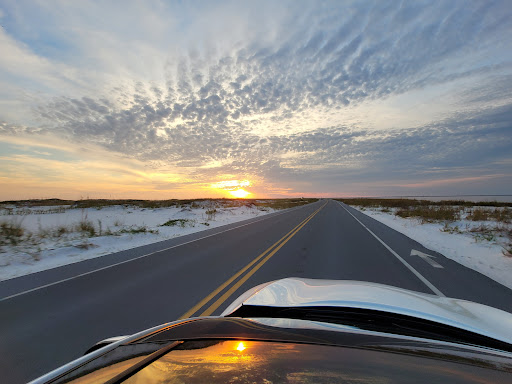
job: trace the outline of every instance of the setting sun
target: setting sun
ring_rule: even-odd
[[[227,181],[222,181],[211,184],[210,188],[218,190],[223,190],[227,194],[233,197],[238,198],[245,198],[253,194],[245,190],[244,187],[249,187],[253,184],[248,180],[229,180]]]
[[[230,194],[237,198],[244,198],[251,194],[247,191],[243,189],[236,189],[238,190],[230,191]]]

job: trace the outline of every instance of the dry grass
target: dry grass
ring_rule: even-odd
[[[474,209],[467,215],[467,219],[473,221],[487,221],[489,218],[489,211],[483,209],[479,209],[477,208],[478,209]]]
[[[433,207],[429,206],[419,206],[415,207],[400,208],[396,211],[395,215],[403,218],[407,218],[411,217],[420,219],[423,222],[450,221],[455,221],[460,219],[460,212],[459,208],[444,206]]]
[[[278,199],[225,199],[227,198],[213,199],[202,198],[200,199],[185,199],[151,200],[119,199],[115,200],[109,199],[92,199],[70,200],[53,199],[37,200],[39,199],[0,202],[0,207],[8,211],[12,210],[13,205],[19,209],[35,207],[60,206],[50,213],[61,213],[67,208],[83,209],[90,208],[100,209],[111,206],[130,206],[149,209],[173,207],[180,207],[200,208],[212,203],[226,208],[233,207],[249,206],[267,207],[275,209],[282,209],[299,206],[318,201],[318,199],[306,198]],[[32,210],[27,210],[27,213],[39,213]],[[42,209],[40,213],[47,213]]]
[[[22,241],[25,234],[25,230],[22,226],[21,221],[16,221],[12,220],[10,221],[5,221],[0,223],[0,245],[16,245]]]
[[[195,222],[194,220],[186,219],[172,219],[160,225],[163,226],[171,226],[169,227],[178,226],[184,228],[188,226],[190,227],[194,227],[195,226]]]
[[[351,199],[337,199],[347,204],[359,206],[365,208],[378,208],[383,212],[391,213],[393,208],[395,215],[405,218],[417,218],[425,222],[448,221],[455,221],[461,219],[461,209],[472,209],[467,217],[469,220],[478,221],[482,221],[493,220],[502,223],[510,223],[512,216],[511,207],[512,203],[492,202],[474,202],[454,200],[433,201],[410,199],[387,199],[365,198],[353,198]],[[481,207],[495,207],[495,210],[485,209]]]
[[[135,234],[146,233],[157,234],[158,232],[157,230],[153,230],[144,225],[139,225],[141,226],[133,226],[126,228],[124,228],[115,233],[112,233],[112,235],[125,234]]]
[[[214,208],[204,211],[207,217],[207,221],[215,220],[216,214],[217,214],[217,210]]]
[[[477,227],[472,227],[469,231],[473,234],[476,241],[492,241],[496,240],[496,237],[497,233],[501,232],[503,228],[496,227],[492,227],[488,225],[487,225],[482,224]]]
[[[363,207],[376,207],[399,208],[405,208],[427,206],[448,206],[471,207],[512,207],[512,203],[504,202],[474,202],[459,200],[449,200],[435,201],[411,199],[373,198],[348,198],[344,199],[335,199],[349,205],[355,205]]]
[[[39,200],[8,201],[0,202],[0,208],[5,216],[53,213],[64,213],[69,209],[82,209],[81,219],[77,222],[68,225],[51,228],[44,228],[40,225],[38,230],[32,231],[27,230],[22,224],[23,218],[19,219],[11,217],[7,220],[0,221],[0,252],[4,252],[4,247],[21,245],[30,243],[35,246],[39,245],[50,239],[57,240],[65,240],[74,239],[78,235],[82,238],[89,238],[97,236],[114,236],[126,233],[134,234],[141,233],[155,233],[159,232],[143,225],[139,226],[126,227],[119,221],[114,222],[115,230],[104,228],[101,221],[94,222],[87,218],[87,209],[101,209],[112,206],[137,207],[143,209],[152,209],[174,207],[188,209],[204,209],[204,221],[201,225],[209,226],[208,221],[214,220],[220,208],[245,207],[262,210],[291,208],[311,203],[319,199],[314,199],[292,198],[294,199],[195,199],[179,200],[175,199],[165,200],[110,200],[106,199],[66,200],[55,199]],[[162,226],[192,227],[196,225],[195,220],[181,219],[166,221]]]
[[[316,202],[319,199],[313,198],[296,198],[294,199],[269,199],[261,200],[263,199],[253,200],[253,204],[258,207],[266,207],[278,210],[280,209],[284,209],[296,207]]]
[[[94,237],[96,234],[96,230],[92,222],[88,220],[82,220],[78,223],[76,228],[78,232],[81,232],[89,237]]]
[[[512,229],[510,228],[506,231],[506,235],[508,239],[508,243],[504,248],[503,254],[506,256],[511,257],[512,257]]]
[[[488,221],[493,220],[502,223],[510,223],[512,218],[512,211],[507,208],[501,208],[503,209],[496,208],[493,210],[487,210],[479,208],[474,208],[467,216],[467,220],[478,221]]]
[[[352,199],[336,199],[347,204],[358,206],[363,210],[367,208],[373,208],[387,213],[391,213],[403,218],[418,218],[422,223],[431,222],[444,222],[444,226],[439,230],[453,234],[470,234],[478,242],[495,242],[501,245],[505,256],[512,257],[512,229],[510,225],[512,218],[512,203],[500,202],[475,202],[452,200],[448,200],[435,202],[426,200],[403,199],[350,198]],[[465,228],[461,228],[452,222],[458,221],[466,211],[466,219],[475,222],[486,222],[476,226],[466,224]]]
[[[32,199],[30,200],[26,200],[6,201],[0,202],[0,205],[14,205],[18,207],[29,207],[27,208],[38,206],[36,207],[47,206],[61,206],[72,205],[75,201],[70,200],[52,199]]]

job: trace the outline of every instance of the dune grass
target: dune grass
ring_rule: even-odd
[[[455,221],[460,219],[460,211],[458,208],[446,206],[418,206],[414,207],[410,207],[400,208],[395,212],[395,215],[404,218],[417,218],[425,222],[448,221]]]
[[[196,199],[182,199],[154,200],[118,199],[89,199],[73,200],[51,199],[38,199],[11,201],[4,201],[0,202],[0,208],[4,209],[7,214],[16,210],[16,214],[23,213],[22,209],[29,209],[35,207],[57,207],[55,208],[46,210],[36,209],[27,210],[26,214],[43,213],[62,213],[68,208],[79,209],[93,208],[100,209],[111,206],[129,206],[141,208],[150,209],[173,207],[182,207],[199,208],[208,203],[214,203],[219,206],[227,208],[232,207],[249,206],[266,207],[274,209],[284,209],[308,204],[316,201],[319,199],[305,198],[263,199],[235,199],[221,198],[217,199],[203,198]]]
[[[337,200],[349,205],[355,205],[363,207],[377,207],[400,208],[405,208],[425,206],[448,206],[471,207],[512,207],[512,203],[506,202],[485,201],[475,202],[460,200],[446,200],[436,201],[412,199],[400,198],[340,198],[335,200]]]
[[[417,219],[422,223],[443,223],[442,232],[454,234],[469,234],[478,242],[486,241],[495,242],[501,237],[500,243],[503,248],[503,254],[512,258],[512,230],[509,225],[512,221],[512,203],[504,202],[476,202],[456,200],[430,201],[426,200],[406,199],[350,198],[348,199],[336,199],[350,205],[359,206],[362,210],[369,209],[375,209],[381,212],[393,214],[402,218],[412,218]],[[461,227],[457,222],[463,218],[469,222],[482,222],[476,225],[467,224]]]
[[[20,220],[13,220],[9,221],[4,221],[0,222],[0,245],[16,245],[22,241],[25,235],[25,230],[22,225]]]
[[[103,236],[118,236],[124,234],[139,234],[158,233],[157,228],[150,228],[146,225],[126,226],[116,219],[112,227],[104,228],[101,220],[93,221],[88,218],[88,212],[92,209],[100,210],[108,207],[121,206],[128,208],[126,213],[131,213],[130,208],[148,209],[179,208],[186,210],[199,209],[203,210],[203,226],[209,226],[210,221],[215,220],[217,213],[224,209],[243,207],[264,211],[291,208],[317,201],[319,199],[187,199],[183,200],[173,199],[164,200],[102,199],[61,200],[57,199],[10,201],[0,202],[0,252],[5,252],[8,247],[16,247],[26,245],[37,246],[48,240],[59,242]],[[51,227],[39,225],[39,228],[30,230],[24,227],[23,220],[27,215],[39,215],[59,213],[64,214],[69,210],[77,210],[81,210],[81,216],[73,223]],[[196,220],[179,218],[169,220],[159,226],[196,227]]]
[[[186,219],[172,219],[160,225],[163,226],[171,226],[169,227],[177,226],[183,228],[187,227],[188,226],[193,227],[195,226],[195,222],[194,220]]]

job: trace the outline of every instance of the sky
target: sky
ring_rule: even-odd
[[[121,198],[154,199],[213,197],[315,197],[512,194],[512,3],[508,1],[134,1],[46,1],[0,0],[0,200],[39,198]]]

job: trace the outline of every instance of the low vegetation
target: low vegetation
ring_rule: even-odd
[[[205,211],[205,215],[207,216],[207,221],[215,220],[216,215],[218,211],[214,208],[212,208]]]
[[[493,210],[487,210],[476,208],[469,212],[466,218],[472,221],[488,221],[493,220],[502,223],[507,224],[511,222],[512,218],[512,209],[499,209],[497,208]]]
[[[194,220],[186,219],[172,219],[162,224],[161,226],[168,226],[172,227],[174,226],[178,226],[182,228],[189,227],[193,227],[195,226],[195,222]]]
[[[25,231],[21,224],[21,221],[17,221],[11,220],[13,221],[4,221],[0,223],[0,245],[16,245],[21,242],[25,234]]]
[[[423,222],[451,221],[453,221],[460,219],[460,211],[458,208],[447,206],[411,206],[413,207],[400,208],[396,210],[395,215],[401,217],[406,218],[410,218],[410,217],[419,219]]]
[[[260,208],[269,208],[277,210],[290,208],[297,207],[308,204],[318,201],[318,199],[314,198],[296,198],[294,199],[276,199],[254,200],[247,200],[253,202],[251,203]]]
[[[122,229],[114,233],[111,234],[113,235],[126,234],[135,234],[148,233],[155,234],[159,232],[156,230],[151,229],[144,225],[140,225],[142,226],[132,226],[125,228]]]
[[[84,249],[88,249],[96,246],[89,239],[99,237],[110,236],[156,234],[160,231],[165,232],[164,227],[190,228],[199,225],[207,228],[222,213],[236,214],[234,208],[246,208],[255,215],[260,211],[269,211],[296,207],[318,201],[314,199],[292,198],[294,199],[191,199],[183,200],[171,199],[167,200],[99,199],[65,200],[56,199],[38,200],[8,201],[0,202],[0,253],[22,253],[33,256],[33,260],[38,260],[42,249],[51,249],[55,247],[72,246]],[[156,210],[176,207],[180,211],[174,211],[169,219],[161,224],[153,223],[150,227],[144,224],[130,225],[134,223],[133,218],[128,219],[128,214],[150,210]],[[91,214],[97,211],[111,208],[124,207],[113,211]],[[182,211],[185,216],[194,210],[195,219],[181,217]],[[55,218],[53,214],[62,214],[64,216]],[[50,215],[56,219],[45,220]],[[112,216],[120,212],[121,217]],[[107,221],[106,226],[102,220]]]
[[[86,219],[83,219],[77,224],[76,229],[79,232],[81,232],[89,237],[94,237],[96,234],[96,230],[92,222]],[[60,232],[64,233],[62,234],[72,232],[67,229],[67,228],[63,227],[60,227],[64,229]]]
[[[509,228],[507,231],[508,243],[504,248],[504,254],[509,257],[512,257],[512,229]]]
[[[372,207],[377,208],[381,207],[394,208],[407,208],[423,206],[424,207],[443,206],[474,207],[512,207],[512,203],[506,202],[489,202],[487,201],[475,202],[460,200],[446,200],[436,201],[412,199],[400,198],[345,198],[341,199],[335,199],[349,205],[353,205],[363,207]]]
[[[381,212],[393,214],[402,218],[416,219],[423,223],[442,223],[441,231],[453,234],[469,234],[478,242],[498,242],[503,248],[503,253],[507,256],[512,256],[512,229],[509,225],[512,221],[512,203],[502,202],[476,202],[453,200],[434,201],[409,199],[351,198],[349,199],[337,199],[347,204],[356,206],[363,210],[368,209],[373,209]],[[465,224],[460,224],[460,220],[465,220]]]
[[[90,199],[72,200],[50,199],[37,199],[13,201],[6,201],[0,202],[0,209],[4,209],[7,214],[32,214],[63,213],[67,209],[101,209],[106,207],[115,206],[137,207],[147,209],[152,209],[174,207],[183,208],[181,207],[199,208],[212,204],[227,208],[232,207],[249,206],[266,207],[274,209],[284,209],[304,205],[317,201],[319,199],[307,198],[275,199],[230,199],[226,198],[214,199],[209,199],[201,198],[199,199],[189,199],[147,200],[125,199]],[[42,207],[53,207],[55,208],[39,209]]]

